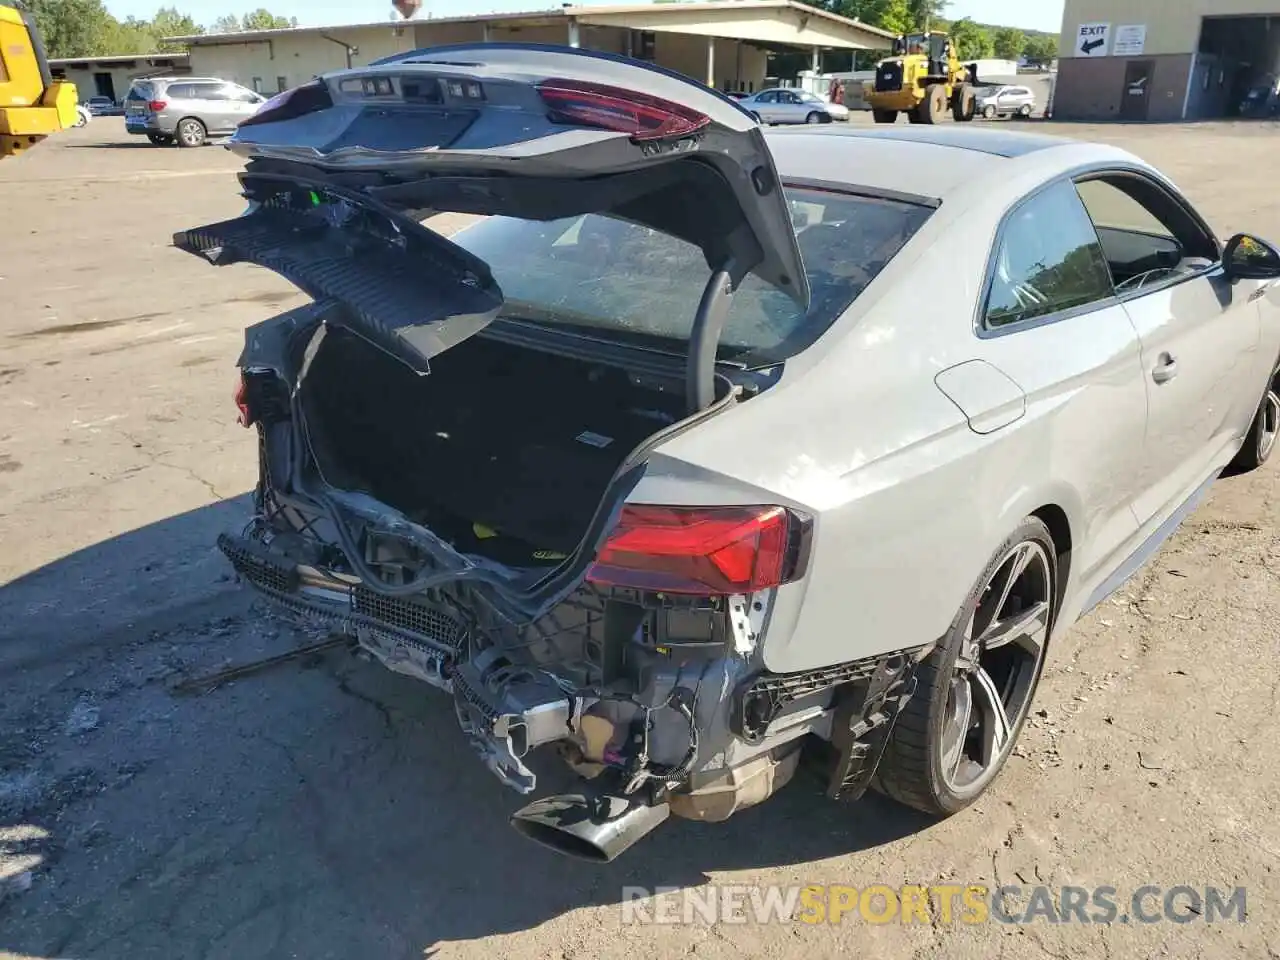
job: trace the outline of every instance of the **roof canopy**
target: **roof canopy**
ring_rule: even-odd
[[[688,34],[744,40],[762,43],[841,48],[889,49],[893,33],[791,0],[712,0],[708,2],[684,2],[605,6],[566,6],[549,10],[521,13],[415,19],[318,27],[304,27],[173,37],[165,40],[195,46],[247,43],[294,35],[321,34],[336,30],[349,31],[464,23],[525,26],[574,21],[585,25]]]

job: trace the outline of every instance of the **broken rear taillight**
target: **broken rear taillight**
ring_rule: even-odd
[[[781,506],[682,507],[627,504],[588,572],[588,581],[599,586],[618,586],[650,591],[708,596],[743,594],[770,588],[794,580],[801,569],[801,554],[806,546],[798,535],[805,524]]]
[[[696,132],[710,123],[709,117],[691,108],[643,93],[582,81],[562,79],[548,79],[537,84],[536,89],[543,102],[552,109],[552,120],[596,127],[629,134],[635,140],[647,140],[686,136]]]
[[[284,121],[329,108],[333,106],[332,98],[326,85],[322,80],[317,79],[279,94],[264,102],[254,114],[239,123],[240,127]]]
[[[248,398],[248,385],[245,375],[241,372],[235,393],[235,403],[238,411],[237,422],[242,426],[247,428],[253,425],[253,417]]]

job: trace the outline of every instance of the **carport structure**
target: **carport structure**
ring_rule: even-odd
[[[852,49],[889,49],[894,36],[891,32],[790,0],[726,0],[722,2],[635,5],[611,7],[566,7],[565,12],[570,22],[569,45],[577,46],[575,24],[615,29],[628,33],[670,34],[705,38],[706,68],[703,81],[715,87],[718,77],[716,67],[717,39],[734,40],[740,49],[745,42],[758,49],[807,48],[812,51],[813,70],[820,73],[820,55],[823,48]]]
[[[768,52],[783,49],[808,50],[817,69],[822,49],[889,49],[892,33],[791,0],[713,0],[702,2],[600,6],[566,5],[552,10],[325,27],[311,27],[167,38],[188,45],[193,74],[219,77],[265,92],[296,85],[326,71],[365,64],[384,57],[417,49],[455,43],[513,41],[558,44],[638,57],[685,74],[724,91],[758,89],[767,73]]]

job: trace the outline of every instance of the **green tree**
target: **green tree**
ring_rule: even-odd
[[[1010,27],[1001,27],[994,32],[993,43],[995,57],[1006,60],[1016,60],[1022,55],[1026,42],[1026,37],[1020,30]]]
[[[1047,63],[1053,60],[1058,56],[1059,38],[1054,35],[1037,35],[1028,38],[1023,51],[1029,62],[1036,63]]]
[[[816,4],[848,18],[854,19],[898,33],[908,32],[911,24],[910,0],[832,0],[832,2]]]
[[[876,18],[870,22],[875,25],[898,34],[907,33],[912,29],[912,21],[909,0],[884,0]]]
[[[908,0],[908,5],[912,29],[923,30],[927,28],[937,30],[945,28],[944,11],[949,4],[949,0]]]
[[[263,7],[242,16],[241,25],[243,30],[261,30],[282,29],[298,26],[297,18],[290,18],[274,15]]]
[[[109,31],[114,22],[101,0],[29,0],[27,5],[35,19],[50,58],[102,55],[100,47],[110,42]]]
[[[110,56],[153,53],[157,51],[157,39],[150,23],[130,17],[121,22],[109,17],[90,53],[97,55]]]
[[[186,36],[204,34],[204,29],[190,15],[181,13],[174,7],[161,7],[156,13],[151,22],[151,31],[157,42],[157,50],[163,52],[181,52],[185,47],[181,44],[167,44],[162,41],[167,37]]]
[[[973,60],[991,57],[994,50],[992,38],[988,32],[968,18],[963,18],[951,24],[949,32],[959,58],[963,60]]]
[[[242,31],[240,19],[231,13],[220,17],[215,20],[211,27],[211,32],[217,34],[233,33]]]

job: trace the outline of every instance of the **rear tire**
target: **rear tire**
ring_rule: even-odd
[[[1036,517],[1026,517],[993,555],[938,646],[917,668],[918,688],[898,718],[877,774],[876,787],[889,797],[933,816],[947,816],[958,812],[979,798],[996,778],[1012,752],[1038,686],[1056,610],[1057,586],[1056,552],[1048,527]]]
[[[896,123],[898,115],[898,111],[894,110],[880,109],[872,109],[873,121],[878,124],[891,124]]]
[[[1280,433],[1280,365],[1272,371],[1267,389],[1241,449],[1231,463],[1233,469],[1240,472],[1251,471],[1263,465],[1274,453]]]
[[[176,129],[176,138],[179,146],[185,148],[199,147],[204,144],[207,138],[207,132],[204,126],[199,120],[192,118],[181,120]]]
[[[973,88],[966,83],[956,85],[951,104],[953,119],[957,122],[967,122],[973,120],[975,112],[975,98]]]
[[[1019,108],[1017,116],[1022,119],[1029,119],[1032,113],[1032,107],[1025,104]]]
[[[925,97],[918,106],[915,112],[918,123],[934,124],[941,120],[947,109],[947,99],[945,86],[941,84],[932,84],[925,89]]]

